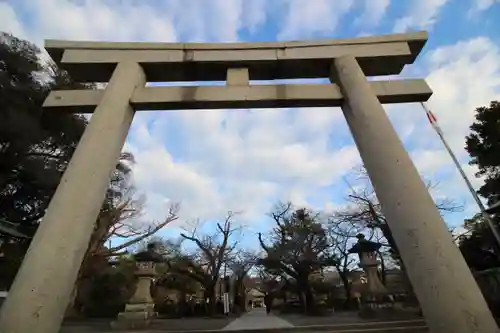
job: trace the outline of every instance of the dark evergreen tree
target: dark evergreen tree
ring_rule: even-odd
[[[83,116],[54,112],[43,112],[42,104],[51,89],[55,87],[67,89],[83,87],[71,81],[65,72],[60,70],[54,65],[44,63],[40,59],[40,50],[33,44],[5,33],[0,33],[0,218],[19,225],[20,230],[32,235],[39,220],[43,215],[76,146],[86,126],[86,120]]]
[[[481,176],[485,178],[485,182],[480,188],[478,192],[481,196],[488,200],[488,205],[493,205],[500,200],[500,102],[496,101],[492,101],[489,107],[480,107],[476,109],[476,121],[470,126],[471,131],[470,135],[466,137],[466,149],[471,157],[470,164],[477,166],[479,170],[476,176]]]
[[[65,72],[60,70],[53,64],[41,61],[40,50],[33,44],[0,31],[0,242],[1,246],[0,267],[0,288],[8,288],[13,279],[36,228],[44,213],[87,123],[84,117],[67,113],[42,112],[42,104],[52,87],[68,89],[81,88],[79,84],[73,83]]]
[[[492,101],[489,106],[476,108],[475,122],[470,126],[471,132],[466,138],[466,149],[472,158],[469,164],[478,166],[477,176],[484,177],[484,183],[480,188],[478,192],[482,197],[486,199],[489,205],[493,205],[500,200],[500,103],[497,101]],[[463,223],[468,232],[459,238],[459,244],[461,251],[472,270],[483,270],[494,267],[500,267],[500,248],[496,242],[491,230],[480,214],[479,214]],[[498,212],[491,215],[497,230],[500,228],[500,215]]]

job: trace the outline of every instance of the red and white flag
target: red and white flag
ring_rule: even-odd
[[[429,108],[423,103],[421,103],[425,111],[429,122],[433,127],[439,134],[442,134],[441,128],[439,127],[436,116],[435,116]]]
[[[433,124],[437,122],[437,118],[434,115],[431,110],[426,110],[427,117],[430,123]]]

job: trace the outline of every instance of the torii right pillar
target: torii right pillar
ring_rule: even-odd
[[[347,55],[335,59],[332,66],[331,81],[339,85],[345,99],[342,109],[369,176],[388,222],[427,322],[432,333],[496,333],[500,331],[475,280],[446,226],[433,200],[386,114],[381,104],[371,89],[365,76],[356,59],[352,56]]]

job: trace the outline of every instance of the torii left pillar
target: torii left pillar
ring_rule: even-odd
[[[115,168],[134,115],[134,111],[129,102],[136,87],[145,85],[146,80],[143,70],[140,65],[134,62],[118,63],[106,88],[102,99],[95,111],[79,143],[35,235],[7,298],[0,311],[0,332],[11,333],[27,333],[31,332],[50,333],[58,333],[71,296],[76,278],[79,270],[108,186],[111,174]]]

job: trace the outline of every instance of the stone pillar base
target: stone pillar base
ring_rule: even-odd
[[[151,319],[155,317],[154,304],[127,304],[124,312],[119,313],[116,321],[112,322],[111,325],[113,329],[124,329],[122,328],[131,329],[144,328],[149,326]]]

